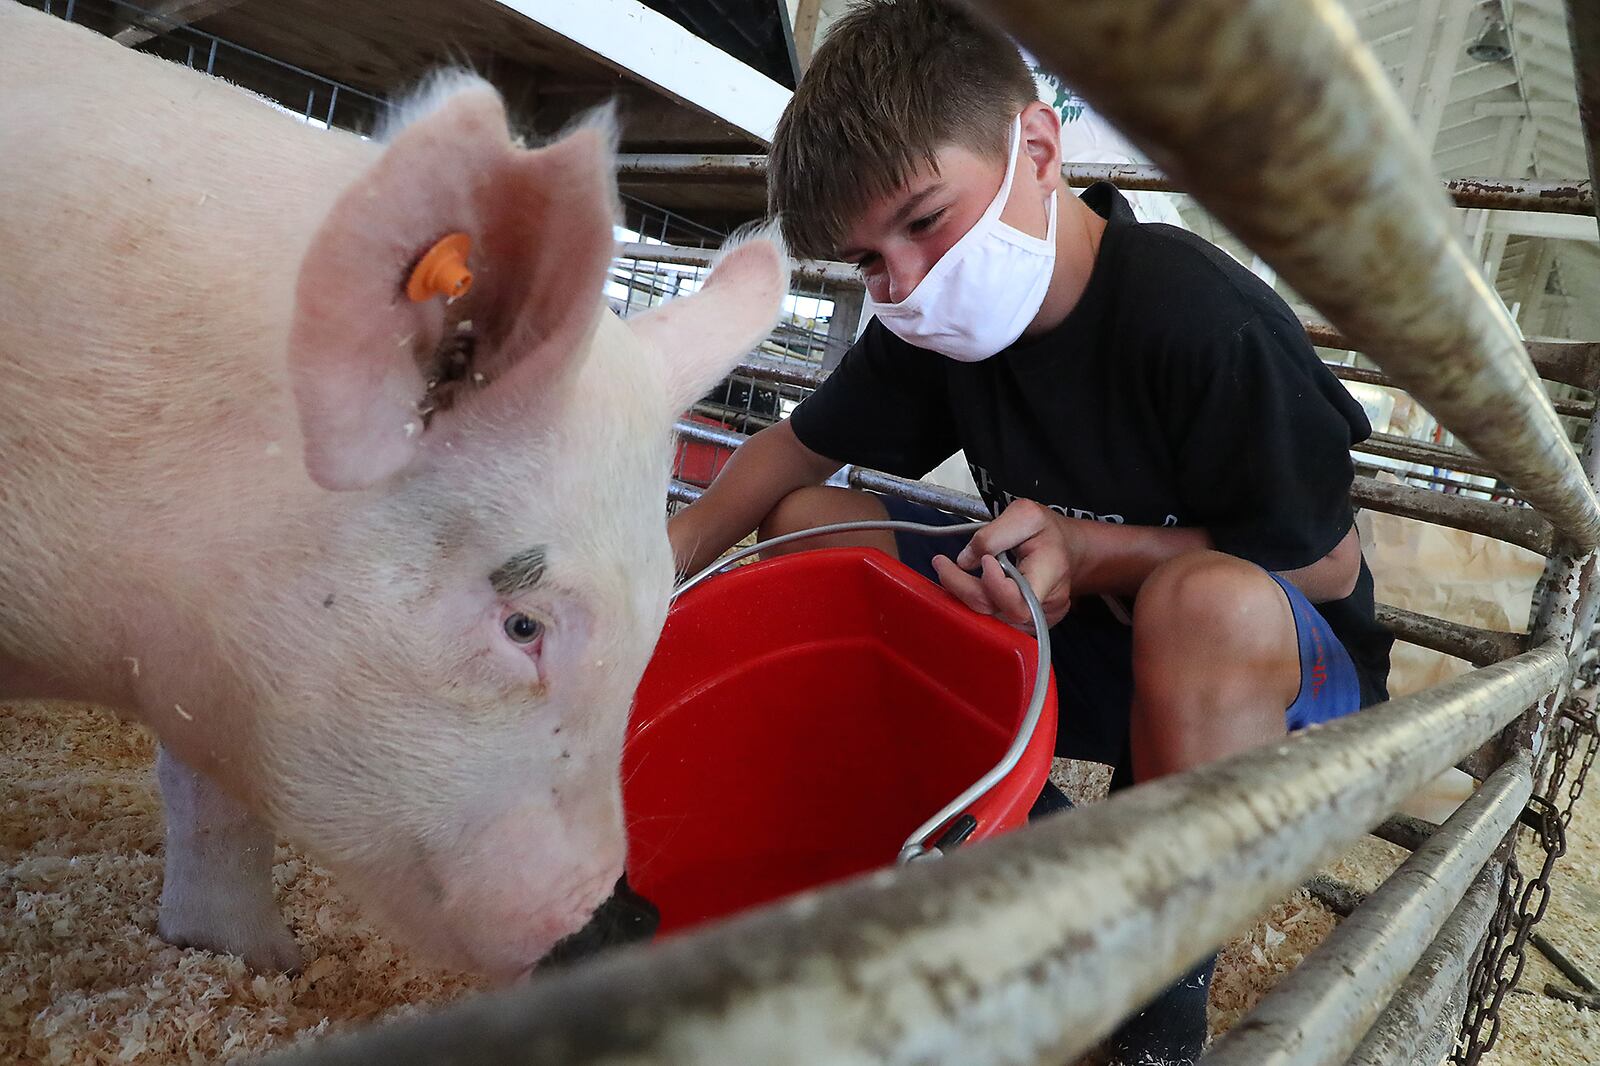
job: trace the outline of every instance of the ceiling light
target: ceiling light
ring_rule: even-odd
[[[1466,54],[1475,61],[1488,63],[1505,61],[1511,57],[1511,41],[1504,22],[1499,18],[1492,18],[1476,38],[1466,47]]]

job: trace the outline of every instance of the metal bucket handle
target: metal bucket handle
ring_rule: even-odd
[[[901,848],[896,861],[902,864],[921,859],[942,857],[940,843],[928,843],[943,829],[962,816],[972,804],[984,796],[1017,765],[1037,729],[1047,695],[1050,669],[1050,644],[1045,616],[1037,597],[1007,552],[997,557],[1003,572],[1017,585],[1030,613],[1037,645],[1037,665],[1032,694],[1017,733],[1001,759],[983,775],[916,829]],[[989,524],[983,521],[947,526],[885,520],[836,523],[779,536],[743,549],[721,559],[679,585],[672,593],[673,600],[716,574],[761,551],[793,542],[824,535],[864,531],[892,531],[934,535],[974,534]]]

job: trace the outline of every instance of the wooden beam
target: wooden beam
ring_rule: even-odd
[[[808,67],[816,46],[822,4],[822,0],[798,0],[793,28],[796,50],[802,72]]]
[[[1538,253],[1529,260],[1523,276],[1518,283],[1516,300],[1518,321],[1525,336],[1539,331],[1534,328],[1533,311],[1536,296],[1541,294],[1548,281],[1549,272],[1553,266],[1554,252],[1551,240],[1540,241]]]
[[[1466,39],[1469,17],[1473,8],[1473,0],[1448,0],[1427,80],[1415,111],[1418,133],[1423,144],[1431,155],[1449,97],[1451,85],[1461,58]]]
[[[243,0],[165,0],[165,2],[151,3],[147,9],[152,17],[134,17],[128,26],[112,34],[112,40],[127,47],[134,47],[215,14],[239,5]]]
[[[1514,28],[1516,32],[1526,34],[1529,38],[1549,47],[1566,56],[1571,54],[1571,45],[1567,27],[1560,22],[1543,17],[1536,9],[1526,4],[1518,4],[1514,20]]]
[[[1536,212],[1494,210],[1489,213],[1487,224],[1489,231],[1511,233],[1542,238],[1593,242],[1600,241],[1600,234],[1593,218],[1580,215],[1560,215]]]
[[[618,71],[705,112],[759,140],[767,142],[791,94],[789,90],[637,0],[493,0],[502,7],[567,40],[588,55]]]
[[[1533,166],[1533,154],[1539,127],[1537,120],[1523,118],[1520,122],[1516,141],[1507,160],[1506,176],[1519,178],[1524,177]]]
[[[1421,81],[1433,38],[1436,34],[1441,0],[1420,0],[1411,30],[1411,39],[1399,80],[1400,93],[1409,113],[1415,114],[1421,95]]]
[[[1575,117],[1577,113],[1577,101],[1547,100],[1533,100],[1525,103],[1517,101],[1482,103],[1474,104],[1473,113],[1476,118],[1495,117],[1551,116],[1556,117]]]
[[[1506,246],[1509,236],[1506,232],[1502,231],[1491,234],[1483,263],[1483,274],[1492,287],[1498,287],[1498,279],[1500,268],[1504,258]]]

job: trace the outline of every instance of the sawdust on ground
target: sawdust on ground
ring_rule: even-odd
[[[308,961],[297,977],[252,975],[238,959],[168,946],[153,936],[161,870],[162,831],[149,734],[102,712],[70,705],[22,703],[0,709],[0,1061],[62,1066],[83,1063],[203,1063],[244,1058],[332,1028],[359,1025],[449,1001],[477,987],[472,978],[427,967],[365,925],[322,870],[291,848],[279,847],[275,875],[279,897]],[[1227,1029],[1330,932],[1337,919],[1323,906],[1299,892],[1275,906],[1222,953],[1211,995],[1213,1033]],[[1540,994],[1546,981],[1566,982],[1531,951],[1527,971],[1505,1008],[1505,1030],[1484,1066],[1566,1066],[1600,1061],[1600,1017]],[[1599,784],[1581,800],[1543,932],[1592,973],[1600,974],[1600,788]],[[1401,859],[1400,850],[1369,838],[1329,868],[1332,875],[1370,889]],[[1104,788],[1106,775],[1094,766],[1059,764],[1055,778],[1078,802],[1091,802]]]

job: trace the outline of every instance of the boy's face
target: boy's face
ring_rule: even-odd
[[[899,189],[867,204],[846,232],[838,251],[839,259],[859,265],[869,294],[877,303],[897,303],[907,297],[938,260],[971,229],[998,194],[1005,175],[1007,159],[983,156],[965,147],[949,144],[936,151],[937,169],[921,167]],[[1030,104],[1022,111],[1022,141],[1012,188],[1000,216],[1003,222],[1031,236],[1042,237],[1047,233],[1049,195],[1060,187],[1059,119],[1043,102]]]

